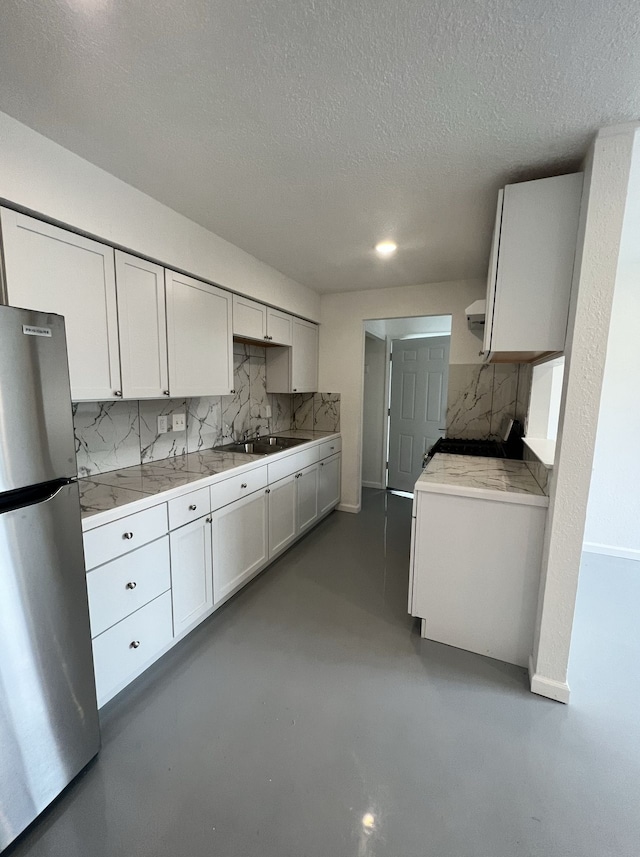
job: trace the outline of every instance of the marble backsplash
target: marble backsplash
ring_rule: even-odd
[[[328,431],[338,430],[340,422],[340,394],[332,393],[317,393],[313,394],[293,394],[292,399],[293,412],[292,417],[292,429]]]
[[[448,437],[486,439],[500,436],[505,417],[517,418],[524,424],[528,406],[531,381],[531,366],[526,364],[452,364],[449,368],[447,420],[447,433]]]
[[[206,449],[238,439],[246,432],[250,435],[274,433],[300,427],[332,431],[339,429],[339,399],[329,394],[308,394],[310,401],[320,396],[318,408],[311,408],[313,422],[317,412],[317,427],[308,422],[299,427],[294,419],[294,403],[301,395],[271,394],[266,392],[265,348],[234,343],[234,395],[178,399],[73,403],[73,414],[78,476],[86,476]],[[186,415],[186,428],[180,431],[157,434],[158,416],[182,413]],[[267,416],[267,407],[271,407],[271,417]]]

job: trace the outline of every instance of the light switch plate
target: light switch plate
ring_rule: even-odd
[[[175,432],[176,431],[184,431],[186,428],[186,415],[183,413],[178,413],[172,415],[172,425],[171,430]]]

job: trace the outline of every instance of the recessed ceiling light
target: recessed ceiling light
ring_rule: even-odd
[[[378,255],[384,258],[388,258],[396,252],[397,248],[397,244],[395,242],[388,240],[379,242],[375,247],[375,250]]]

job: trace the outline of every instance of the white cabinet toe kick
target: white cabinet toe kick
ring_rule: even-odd
[[[98,704],[104,705],[246,584],[338,505],[340,498],[341,456],[339,436],[238,475],[223,479],[89,530],[84,535],[89,603]]]

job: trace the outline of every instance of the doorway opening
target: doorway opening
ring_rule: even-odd
[[[424,455],[437,439],[446,433],[446,423],[451,315],[365,320],[365,334],[362,463],[362,487],[394,490],[412,495],[414,485],[422,469]]]

